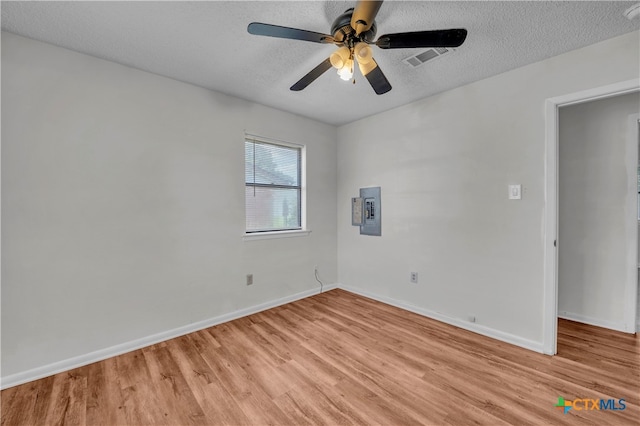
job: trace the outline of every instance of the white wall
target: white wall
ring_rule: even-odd
[[[630,147],[628,141],[628,124],[630,115],[638,114],[640,109],[640,94],[633,93],[625,95],[561,108],[559,112],[559,188],[558,311],[560,316],[597,325],[624,330],[625,291],[628,281],[628,270],[637,271],[636,256],[629,260],[629,236],[633,236],[633,245],[636,246],[636,219],[631,223],[627,223],[627,206],[637,206],[637,194],[628,193],[629,179],[633,183],[637,180],[635,167],[630,170],[626,165],[630,156],[636,161],[637,140]],[[637,286],[637,276],[634,280]]]
[[[323,278],[387,300],[393,300],[448,319],[465,321],[470,314],[478,318],[473,327],[536,349],[542,344],[542,242],[544,203],[544,99],[638,77],[639,40],[636,32],[467,85],[336,129],[331,126],[98,59],[5,33],[2,39],[2,373],[4,377],[314,288],[313,265],[318,264]],[[243,242],[243,130],[308,146],[308,224],[313,231],[309,237]],[[382,185],[383,237],[360,236],[350,224],[350,199],[361,187]],[[507,201],[507,184],[523,183],[523,200]],[[255,286],[244,286],[245,273],[255,273]],[[419,271],[419,284],[409,284],[409,271]]]
[[[277,299],[318,287],[312,268],[317,264],[326,283],[336,282],[336,131],[335,127],[165,78],[7,33],[2,33],[2,373],[3,377]],[[306,237],[244,242],[244,129],[252,133],[307,145],[308,224],[313,233]],[[245,286],[246,273],[254,273],[254,286]]]
[[[341,284],[446,320],[541,351],[543,336],[543,242],[545,130],[544,113],[545,99],[639,77],[639,33],[634,32],[514,70],[343,126],[338,129],[338,278]],[[382,237],[361,236],[350,223],[350,198],[365,186],[382,186]],[[521,201],[508,201],[507,184],[522,184],[524,193]],[[418,285],[408,282],[411,270],[419,273]],[[466,322],[470,315],[476,316],[477,324]]]

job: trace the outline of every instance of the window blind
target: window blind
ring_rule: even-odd
[[[245,138],[245,195],[246,217],[246,233],[301,229],[301,148],[279,145],[258,140]]]

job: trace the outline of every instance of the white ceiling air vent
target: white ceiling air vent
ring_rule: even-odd
[[[415,68],[429,61],[453,52],[457,49],[451,48],[430,48],[425,51],[410,57],[403,60],[403,62]]]

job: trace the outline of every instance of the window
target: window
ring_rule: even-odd
[[[254,233],[275,231],[298,230],[302,229],[302,147],[267,142],[249,136],[245,137],[245,194],[246,216],[246,233]]]

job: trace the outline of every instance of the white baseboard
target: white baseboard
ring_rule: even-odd
[[[301,292],[218,316],[152,335],[99,350],[60,361],[0,378],[0,389],[5,389],[66,371],[149,346],[161,342],[243,317],[314,295],[319,294],[321,288],[315,288]],[[323,292],[336,288],[336,284],[323,285]]]
[[[543,343],[527,339],[508,333],[497,330],[475,323],[471,323],[458,318],[451,317],[441,313],[418,307],[406,302],[368,292],[368,291],[346,285],[338,284],[338,288],[370,298],[381,302],[390,305],[448,324],[498,340],[540,353],[543,353]]]
[[[629,333],[634,333],[635,331],[628,330],[624,322],[618,322],[605,320],[582,315],[564,311],[558,311],[558,318],[569,320],[586,324],[618,331]]]
[[[321,289],[315,288],[215,317],[152,335],[64,360],[0,378],[0,389],[4,389],[46,377],[116,356],[210,327],[318,294]],[[427,317],[473,332],[527,349],[542,353],[543,349],[542,343],[526,339],[481,325],[469,322],[430,310],[414,306],[406,302],[379,295],[358,288],[339,284],[328,284],[323,286],[323,292],[338,288],[357,294]]]

